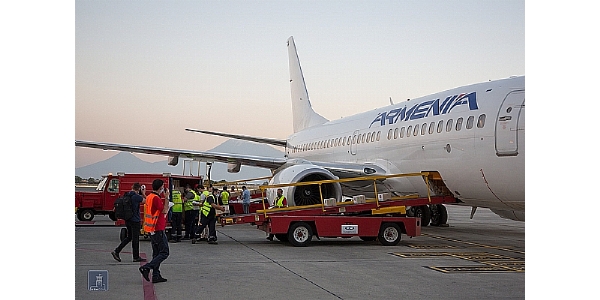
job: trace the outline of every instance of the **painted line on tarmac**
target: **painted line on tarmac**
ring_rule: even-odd
[[[150,281],[146,281],[141,273],[140,272],[140,277],[143,285],[144,299],[145,300],[157,300],[156,295],[153,283]],[[147,260],[146,254],[144,253],[140,253],[140,257],[145,259]],[[149,261],[141,262],[140,263],[140,267],[146,264]]]
[[[494,246],[483,244],[456,239],[433,235],[425,233],[423,233],[420,235],[436,239],[459,243],[468,245],[473,246],[485,248],[494,249],[510,252],[521,254],[525,254],[525,252],[505,247],[499,246]]]

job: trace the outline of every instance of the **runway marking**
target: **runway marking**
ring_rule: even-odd
[[[525,262],[523,258],[519,258],[485,252],[410,252],[406,253],[390,253],[393,255],[404,258],[438,258],[443,257],[456,258],[471,261],[482,265],[468,266],[426,266],[426,268],[445,273],[476,272],[525,272]]]
[[[446,267],[430,266],[426,268],[445,273],[466,273],[464,272],[473,273],[477,273],[498,272],[515,272],[515,270],[508,268],[504,268],[500,266],[454,266]]]
[[[524,251],[516,250],[511,248],[500,246],[495,246],[478,243],[449,238],[441,236],[437,236],[425,233],[423,233],[420,235],[432,238],[437,239],[453,242],[464,244],[472,246],[485,248],[494,249],[510,252],[521,254],[525,254],[525,252]]]
[[[457,248],[457,247],[450,245],[408,245],[408,247],[418,249],[448,249]]]
[[[446,256],[450,256],[450,254],[445,252],[412,252],[410,253],[392,253],[393,255],[405,258],[429,258]]]

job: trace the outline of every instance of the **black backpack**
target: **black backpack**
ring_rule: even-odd
[[[114,207],[115,217],[119,219],[128,220],[132,218],[133,214],[132,201],[130,193],[127,193],[122,196],[116,199],[114,203]]]

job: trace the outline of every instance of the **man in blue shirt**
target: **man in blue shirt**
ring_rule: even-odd
[[[244,214],[249,214],[250,198],[250,193],[246,186],[242,186],[242,196],[241,194],[243,207]]]
[[[141,226],[140,209],[140,205],[145,203],[145,187],[136,182],[132,187],[132,191],[128,191],[125,195],[129,194],[131,198],[133,214],[131,218],[125,221],[125,223],[127,230],[127,236],[111,254],[116,261],[121,262],[119,254],[124,247],[130,242],[132,242],[133,262],[137,262],[146,261],[146,259],[141,258],[139,255],[139,238]]]

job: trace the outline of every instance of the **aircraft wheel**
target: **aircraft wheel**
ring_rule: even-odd
[[[385,246],[395,246],[400,242],[401,238],[401,230],[399,225],[395,223],[383,223],[381,226],[378,237],[381,244]]]
[[[427,205],[423,205],[425,206],[420,206],[414,207],[414,216],[416,217],[420,217],[421,219],[421,226],[423,227],[428,226],[431,220],[431,211]]]
[[[307,223],[303,222],[299,222],[294,224],[289,228],[288,235],[288,239],[290,243],[294,246],[299,247],[303,247],[307,246],[311,241],[313,233],[312,232],[312,228]]]
[[[92,221],[94,217],[94,213],[93,210],[89,209],[85,209],[78,212],[78,219],[81,221]]]
[[[438,205],[432,205],[431,210],[432,214],[431,215],[431,225],[434,226],[438,226],[447,224],[448,216],[447,210],[445,206],[441,204],[436,204]]]

